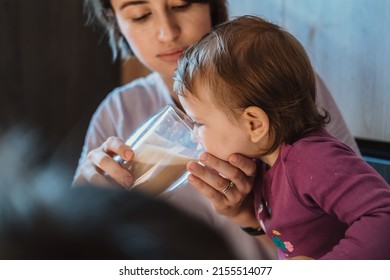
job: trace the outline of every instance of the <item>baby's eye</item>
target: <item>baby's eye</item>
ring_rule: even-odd
[[[193,123],[194,127],[199,128],[204,125],[195,121],[193,121]]]

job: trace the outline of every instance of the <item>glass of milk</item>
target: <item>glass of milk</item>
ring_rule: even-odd
[[[202,144],[198,143],[192,120],[186,114],[176,107],[168,105],[150,117],[138,128],[131,134],[126,142],[132,148],[135,153],[135,158],[131,161],[126,161],[118,157],[114,158],[135,177],[135,181],[131,189],[138,189],[154,195],[175,189],[184,183],[188,175],[186,168],[187,162],[191,160],[197,160],[199,153],[203,151]]]

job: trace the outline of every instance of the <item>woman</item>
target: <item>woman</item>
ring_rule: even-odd
[[[111,157],[118,155],[127,160],[133,159],[133,151],[122,141],[149,116],[167,104],[174,104],[181,107],[172,90],[172,78],[179,57],[186,48],[194,43],[211,30],[212,26],[227,21],[227,9],[225,0],[206,1],[158,0],[132,1],[128,0],[85,0],[91,15],[91,20],[97,20],[107,31],[115,59],[119,54],[123,59],[134,55],[153,72],[146,77],[136,80],[113,91],[101,104],[94,115],[90,124],[74,181],[75,185],[86,182],[97,185],[110,185],[111,178],[124,187],[132,186],[133,180],[132,176],[115,162]],[[187,186],[166,195],[166,199],[199,217],[221,230],[234,248],[239,258],[249,259],[270,257],[266,251],[258,249],[254,239],[226,218],[215,214],[212,205],[191,187]],[[255,166],[252,161],[237,154],[230,163],[210,156],[205,164],[232,179],[237,186],[252,184]],[[337,122],[332,122],[328,128],[332,134],[352,146],[354,142],[332,98],[322,82],[318,78],[319,100],[323,101],[322,107],[326,108]],[[197,175],[209,184],[221,189],[227,184],[226,180],[217,173],[202,169]]]

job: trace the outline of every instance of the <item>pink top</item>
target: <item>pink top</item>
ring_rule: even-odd
[[[290,145],[282,146],[280,154],[275,164],[268,170],[263,169],[264,176],[258,180],[258,185],[254,188],[256,213],[261,224],[266,233],[278,248],[279,258],[303,256],[319,259],[390,259],[390,241],[389,237],[390,223],[390,187],[378,173],[360,157],[356,155],[350,148],[331,136],[325,131],[314,132]]]

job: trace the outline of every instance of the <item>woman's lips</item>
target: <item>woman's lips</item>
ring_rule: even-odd
[[[175,49],[171,49],[163,52],[157,55],[157,57],[164,61],[169,62],[177,62],[183,52],[184,52],[185,48],[177,48]]]

